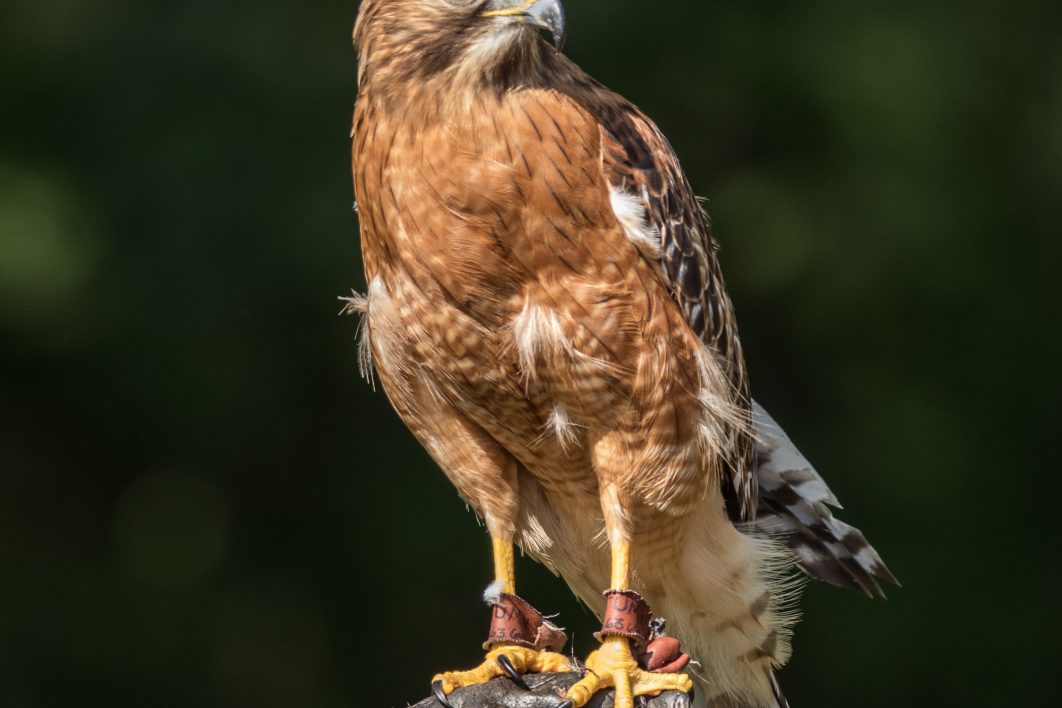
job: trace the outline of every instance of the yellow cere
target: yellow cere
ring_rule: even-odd
[[[492,17],[515,16],[525,14],[528,9],[535,4],[538,0],[527,0],[521,5],[517,5],[513,7],[499,10],[493,10],[482,13],[482,17]]]

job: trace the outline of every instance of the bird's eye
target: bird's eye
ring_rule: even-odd
[[[443,0],[443,3],[453,8],[473,16],[478,15],[485,11],[491,5],[491,0]]]

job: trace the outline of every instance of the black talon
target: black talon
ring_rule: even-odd
[[[445,708],[455,708],[448,700],[442,686],[442,680],[440,679],[432,682],[432,692],[435,700]]]
[[[523,678],[516,670],[507,655],[499,654],[497,657],[497,662],[515,684],[523,690],[531,690]]]
[[[569,699],[559,704],[556,708],[573,708],[573,701]]]
[[[696,696],[696,692],[695,687],[691,685],[691,687],[687,693],[689,699],[689,703],[691,706],[694,702]]]

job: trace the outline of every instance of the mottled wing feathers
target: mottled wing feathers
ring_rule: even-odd
[[[732,306],[726,291],[711,235],[709,222],[686,177],[671,146],[656,126],[635,107],[621,100],[593,107],[601,125],[603,166],[610,186],[614,191],[640,201],[652,233],[658,240],[661,271],[692,329],[718,358],[739,401],[747,408],[749,399],[749,386]],[[734,429],[729,444],[728,473],[722,483],[728,511],[735,521],[750,521],[755,518],[757,505],[756,479],[752,472],[752,438],[749,430]]]
[[[680,166],[676,154],[656,126],[637,109],[621,99],[592,107],[601,124],[603,166],[611,189],[641,202],[652,236],[658,239],[661,272],[691,327],[719,359],[734,390],[750,412],[750,430],[734,430],[723,491],[730,517],[736,522],[756,522],[757,527],[773,535],[783,536],[802,570],[810,576],[877,596],[884,595],[877,581],[898,582],[860,531],[835,518],[829,507],[841,507],[827,485],[780,428],[749,396],[749,386],[732,306],[726,292],[707,219]]]
[[[900,584],[859,530],[844,523],[834,517],[830,507],[840,508],[840,504],[822,478],[800,453],[792,442],[760,405],[753,402],[756,437],[756,466],[760,495],[758,526],[770,534],[784,537],[800,568],[810,576],[836,585],[860,590],[870,596],[884,596],[877,579]]]
[[[841,586],[854,588],[875,597],[883,595],[878,579],[899,584],[861,532],[834,517],[829,506],[841,508],[828,486],[775,422],[749,396],[749,386],[731,303],[726,292],[707,220],[669,144],[653,123],[630,104],[619,102],[594,107],[601,124],[603,165],[611,189],[641,202],[652,235],[658,239],[661,271],[692,329],[720,360],[733,387],[750,411],[750,431],[735,430],[723,490],[730,516],[736,522],[757,522],[757,527],[771,534],[783,536],[802,570],[811,576]]]

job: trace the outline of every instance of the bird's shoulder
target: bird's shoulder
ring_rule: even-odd
[[[688,323],[705,343],[719,353],[726,363],[731,380],[740,391],[746,387],[744,368],[731,303],[725,287],[709,220],[682,167],[676,152],[659,127],[639,107],[586,76],[566,82],[553,99],[559,105],[573,104],[594,123],[599,135],[598,164],[611,197],[617,218],[626,228],[633,225],[626,220],[641,221],[647,247],[642,249],[643,255],[658,262],[667,286],[682,308]]]
[[[559,92],[595,122],[599,135],[599,168],[609,191],[615,217],[638,247],[642,256],[653,262],[658,274],[681,309],[688,324],[714,356],[729,383],[736,405],[750,415],[749,385],[734,310],[724,282],[708,217],[683,170],[676,152],[658,126],[634,104],[585,75],[575,74]],[[735,520],[748,520],[755,517],[757,492],[751,456],[752,442],[746,426],[733,432],[732,451],[728,463],[732,473],[723,480],[727,506]]]

